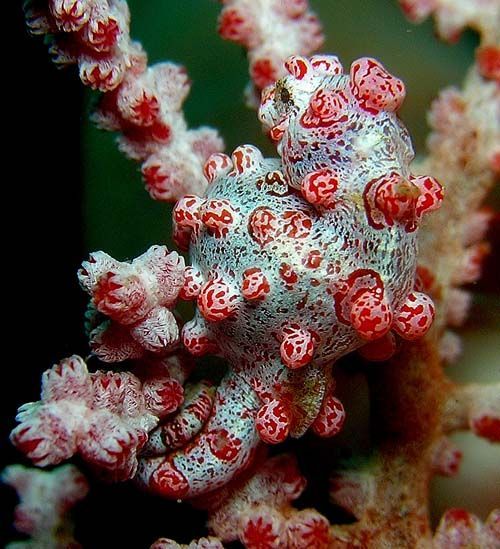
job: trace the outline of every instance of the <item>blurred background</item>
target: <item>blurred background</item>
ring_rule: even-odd
[[[18,405],[39,398],[39,374],[53,363],[74,352],[87,355],[82,318],[86,300],[76,283],[76,269],[90,251],[101,249],[120,259],[133,258],[154,243],[170,245],[171,206],[153,202],[143,188],[138,165],[118,153],[113,135],[96,130],[88,120],[97,95],[82,89],[74,71],[56,71],[41,40],[26,36],[21,9],[15,15],[16,26],[14,107],[7,114],[13,116],[11,175],[7,203],[12,205],[14,228],[10,222],[5,254],[11,254],[8,288],[17,305],[9,308],[6,342],[16,352],[5,361],[6,390],[0,440],[1,465],[21,459],[6,441]],[[254,143],[270,155],[276,154],[261,131],[255,113],[244,106],[243,90],[249,78],[245,53],[235,44],[222,41],[215,32],[220,5],[213,0],[147,0],[129,0],[132,17],[131,37],[142,41],[151,62],[169,60],[185,65],[194,84],[184,109],[189,126],[209,125],[218,128],[229,152],[241,143]],[[417,153],[425,152],[426,110],[439,89],[462,81],[478,40],[474,33],[467,31],[453,47],[435,40],[432,21],[416,26],[406,21],[394,0],[309,0],[324,25],[326,41],[323,51],[338,54],[345,66],[364,54],[379,58],[390,71],[405,80],[407,96],[401,115],[412,135]],[[95,529],[78,531],[77,536],[88,547],[120,546],[141,547],[162,534],[184,541],[203,533],[203,515],[176,504],[137,494],[128,486],[97,487],[78,513],[90,517]],[[459,477],[435,480],[432,486],[434,519],[449,507],[465,507],[484,518],[492,508],[500,505],[500,449],[465,433],[454,437],[465,454]],[[500,295],[494,264],[498,257],[498,230],[494,232],[497,245],[486,270],[491,274],[476,286],[477,295],[471,317],[462,331],[466,349],[459,363],[450,367],[449,376],[459,381],[491,381],[500,379],[499,353]],[[13,493],[6,491],[4,508],[12,509],[16,501]],[[10,522],[11,514],[2,514],[5,530]],[[119,524],[133,524],[130,528],[119,534]]]

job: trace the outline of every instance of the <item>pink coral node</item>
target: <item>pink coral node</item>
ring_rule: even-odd
[[[85,363],[79,356],[73,356],[56,365],[42,376],[41,401],[21,406],[17,418],[19,425],[11,432],[11,442],[37,465],[44,466],[56,464],[78,453],[92,466],[117,480],[132,478],[137,467],[137,453],[145,444],[148,433],[159,421],[148,409],[142,383],[131,373],[101,372],[89,373]]]
[[[88,314],[90,338],[93,350],[102,360],[110,362],[139,357],[147,353],[163,354],[175,348],[179,340],[179,332],[176,320],[171,310],[174,306],[185,282],[185,271],[184,260],[175,252],[169,252],[165,246],[152,246],[149,250],[131,262],[119,262],[103,252],[92,252],[88,261],[82,263],[78,276],[81,286],[91,297],[91,307],[103,316]]]

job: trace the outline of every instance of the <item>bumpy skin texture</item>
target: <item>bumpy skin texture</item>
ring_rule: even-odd
[[[309,60],[294,56],[284,63],[289,75],[264,91],[260,115],[276,142],[282,159],[264,159],[255,146],[239,146],[230,157],[217,152],[204,165],[209,185],[206,197],[186,196],[174,208],[174,233],[180,247],[189,248],[191,259],[181,297],[197,300],[196,317],[182,328],[182,342],[192,354],[217,353],[229,361],[230,371],[218,390],[211,420],[184,452],[145,460],[139,476],[142,482],[169,497],[194,497],[224,484],[247,465],[259,440],[272,444],[285,440],[288,435],[299,437],[311,426],[318,435],[331,436],[340,430],[344,415],[342,404],[332,394],[331,366],[340,356],[363,346],[375,346],[374,358],[386,357],[396,348],[392,331],[408,340],[420,337],[429,329],[435,311],[431,299],[414,289],[416,264],[416,230],[423,214],[438,207],[442,199],[442,188],[432,177],[412,177],[408,167],[413,155],[408,135],[395,113],[404,99],[403,82],[389,74],[379,62],[366,58],[353,62],[349,76],[343,74],[339,60],[332,56],[315,56]],[[231,460],[221,459],[210,443],[212,431],[227,430],[220,445],[232,447]]]

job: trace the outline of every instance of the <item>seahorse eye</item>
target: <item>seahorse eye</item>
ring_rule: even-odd
[[[287,103],[290,102],[291,98],[291,96],[289,91],[287,88],[283,87],[281,90],[280,95],[280,99],[283,103]]]

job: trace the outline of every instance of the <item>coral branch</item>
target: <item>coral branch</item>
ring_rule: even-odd
[[[180,107],[189,92],[189,81],[184,68],[171,63],[158,63],[148,68],[146,54],[139,43],[132,41],[129,34],[130,16],[126,0],[29,0],[25,5],[27,24],[33,34],[49,36],[50,50],[55,62],[60,65],[78,64],[81,81],[87,86],[104,92],[93,118],[99,128],[120,132],[119,147],[126,155],[142,163],[141,170],[148,191],[155,200],[173,202],[188,192],[202,195],[207,185],[200,168],[211,153],[222,150],[223,142],[215,130],[205,127],[189,130]]]
[[[259,104],[261,90],[285,75],[283,63],[290,55],[309,55],[320,48],[323,42],[321,26],[317,18],[309,9],[308,0],[266,0],[259,2],[252,0],[221,0],[224,5],[219,18],[219,32],[222,37],[241,45],[247,49],[252,83],[246,91],[246,97],[249,104],[255,107]]]
[[[21,465],[11,465],[4,470],[1,476],[3,482],[13,487],[17,491],[20,501],[15,510],[15,519],[14,526],[19,532],[29,535],[31,539],[23,542],[14,542],[7,545],[8,549],[45,549],[77,549],[81,546],[73,537],[73,525],[68,515],[70,509],[87,495],[88,487],[86,479],[74,465],[64,465],[49,472],[28,468]]]
[[[54,366],[43,374],[41,400],[21,406],[17,418],[20,423],[11,433],[11,442],[36,464],[42,466],[57,464],[78,453],[91,465],[106,477],[115,480],[124,480],[134,476],[137,466],[137,452],[146,444],[148,432],[156,426],[159,419],[147,409],[146,400],[140,380],[129,372],[116,373],[99,371],[90,374],[85,363],[79,356],[73,356]]]
[[[148,353],[158,356],[173,350],[179,342],[179,332],[176,319],[171,311],[184,284],[184,260],[175,252],[169,252],[165,246],[153,246],[143,254],[131,262],[120,262],[101,251],[90,254],[89,260],[84,262],[78,272],[78,276],[81,286],[92,298],[87,317],[87,327],[93,352],[103,360],[109,362],[121,361],[129,358],[138,358]]]
[[[472,384],[455,386],[451,389],[445,402],[443,410],[443,430],[448,433],[458,430],[470,429],[477,435],[485,438],[493,442],[500,442],[500,383],[486,385]]]

